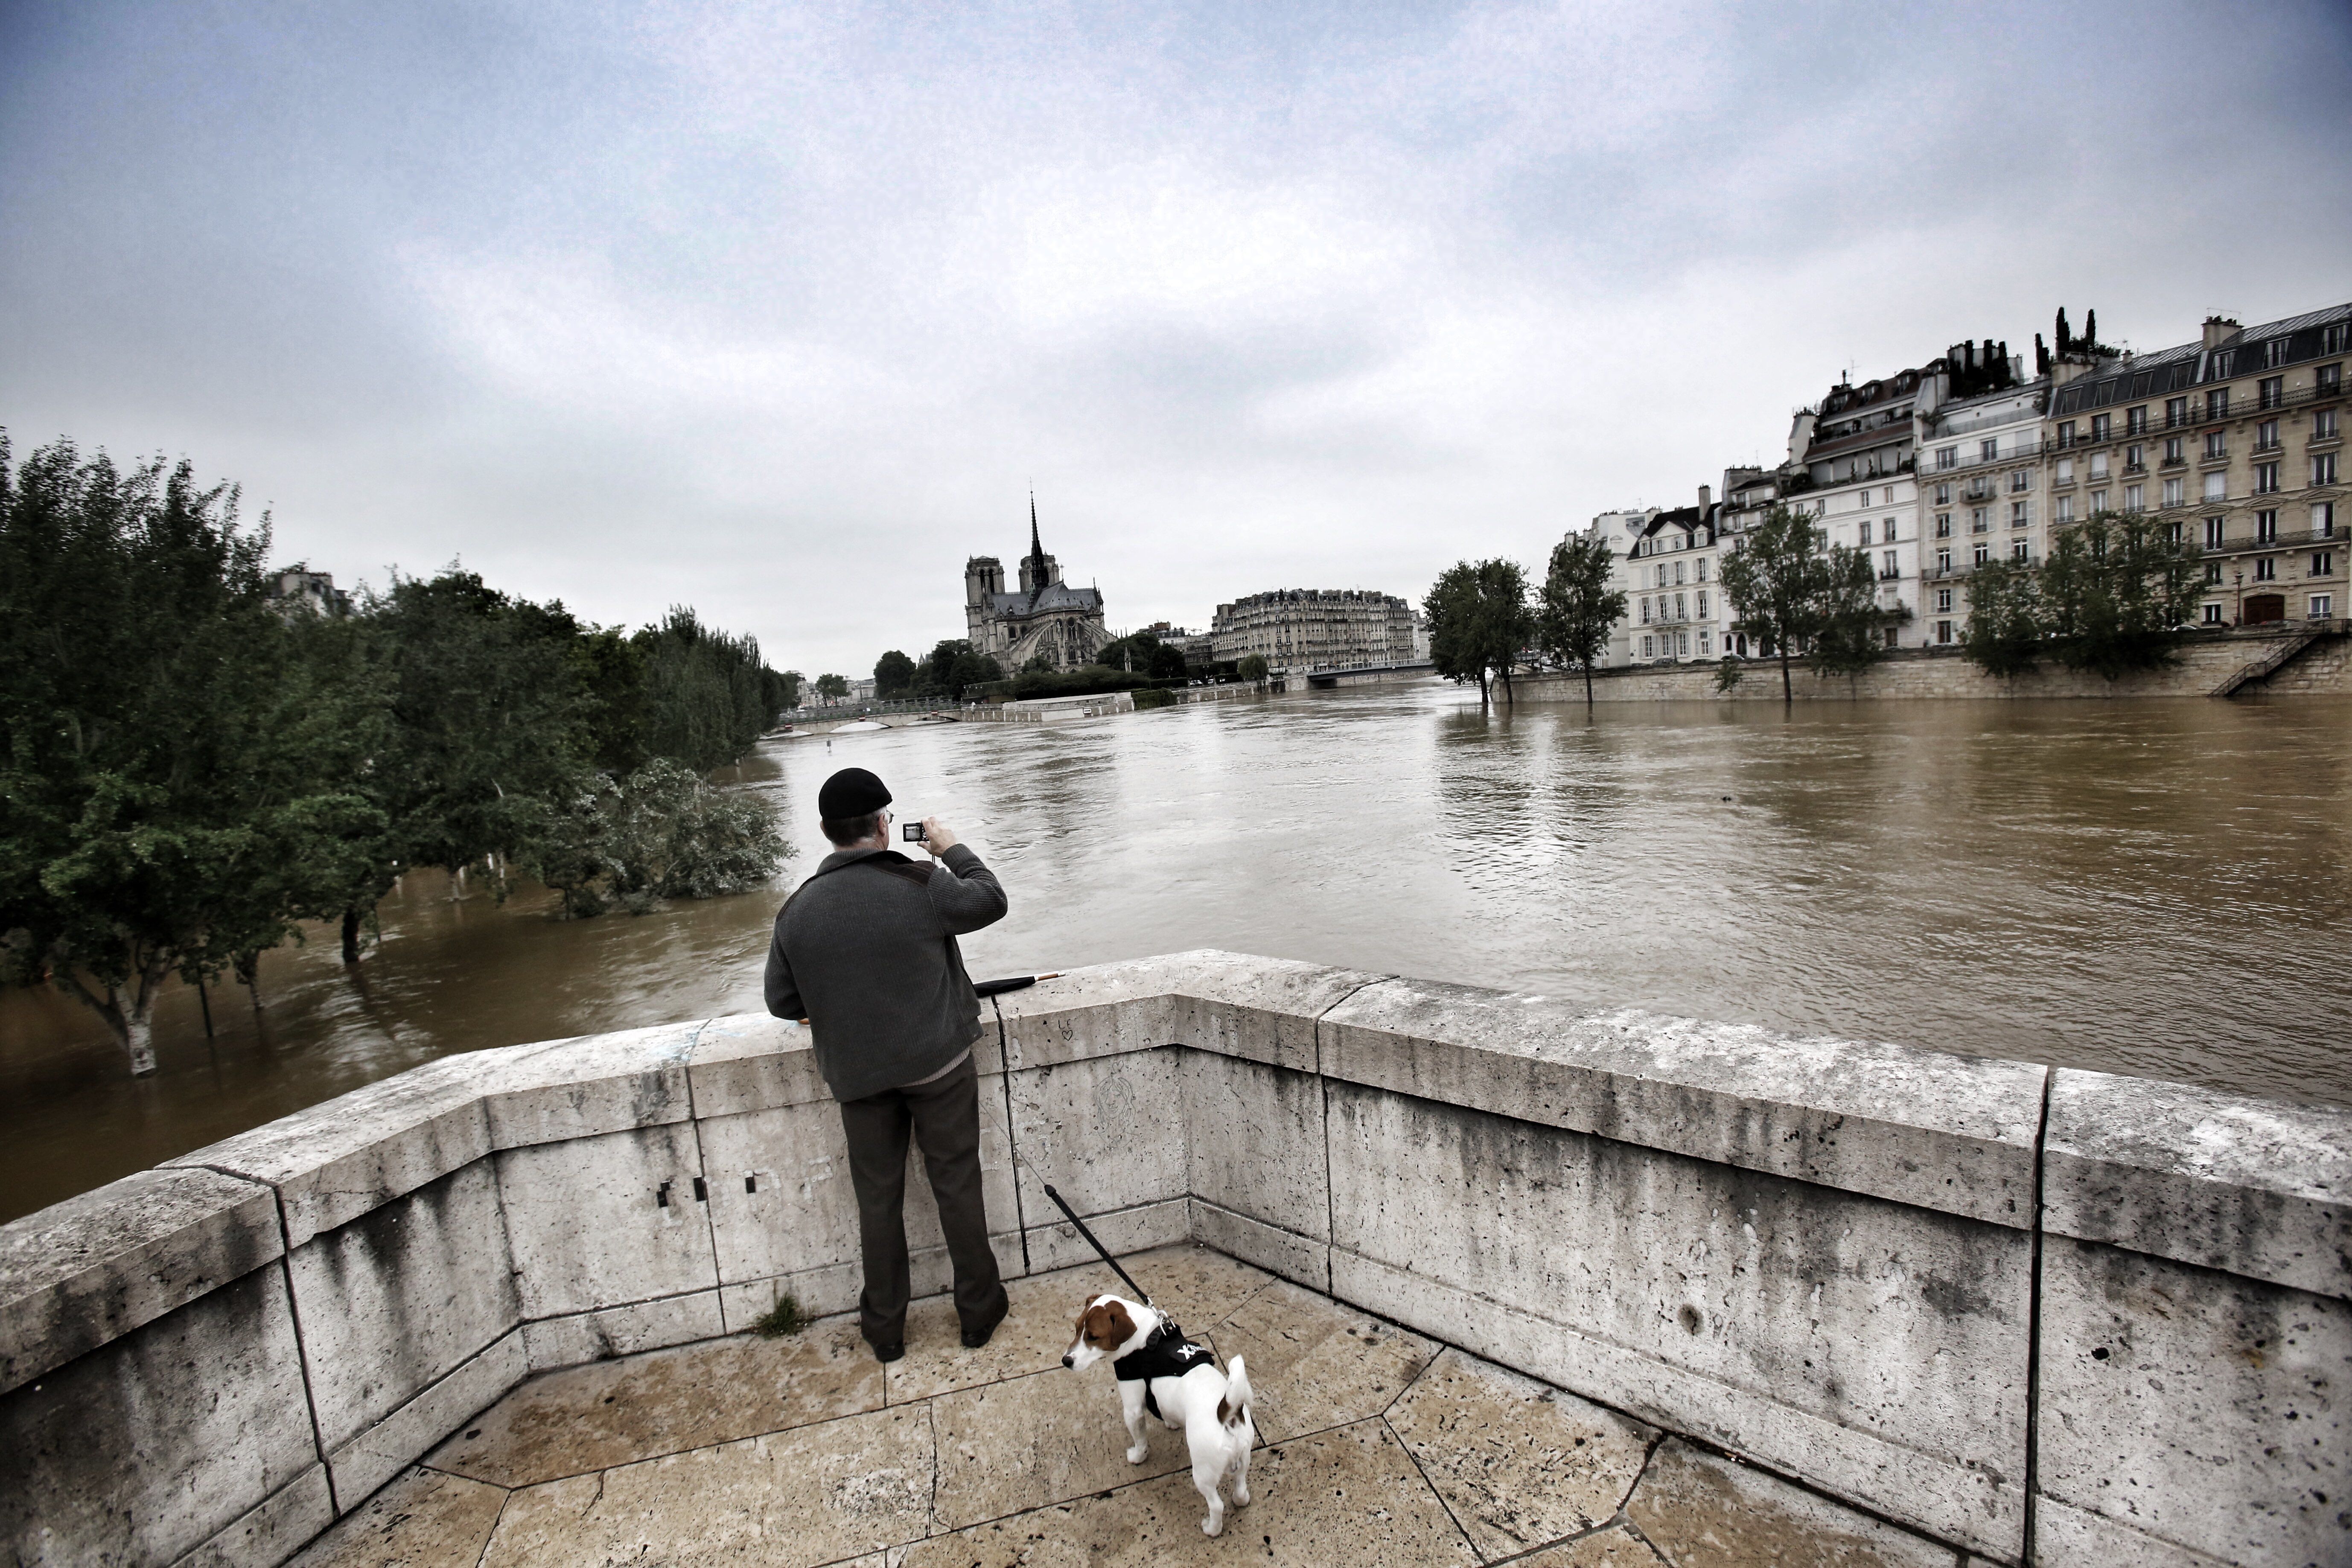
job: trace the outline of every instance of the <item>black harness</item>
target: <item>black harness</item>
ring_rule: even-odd
[[[1163,1316],[1160,1324],[1149,1337],[1142,1347],[1114,1361],[1114,1372],[1118,1382],[1144,1382],[1144,1405],[1153,1416],[1166,1422],[1151,1390],[1151,1379],[1162,1377],[1180,1378],[1202,1363],[1215,1364],[1212,1351],[1188,1339],[1174,1321]]]

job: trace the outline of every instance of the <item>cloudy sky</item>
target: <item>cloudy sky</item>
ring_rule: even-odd
[[[19,452],[62,434],[121,456],[181,454],[274,512],[278,552],[351,580],[463,562],[509,590],[633,625],[679,601],[760,638],[776,665],[863,674],[881,650],[960,635],[963,558],[1024,551],[1029,487],[1068,577],[1104,588],[1113,626],[1204,622],[1219,599],[1276,586],[1364,586],[1414,596],[1458,557],[1542,552],[1600,509],[1688,499],[1727,464],[1780,456],[1790,414],[1851,367],[1859,380],[1990,334],[2022,351],[2061,302],[2142,350],[2183,341],[2215,310],[2254,322],[2352,299],[2352,15],[2341,4],[1854,5],[141,5],[80,0],[0,10],[0,417]]]

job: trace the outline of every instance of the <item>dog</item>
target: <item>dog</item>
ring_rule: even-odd
[[[1249,1505],[1248,1465],[1256,1435],[1249,1406],[1253,1397],[1243,1358],[1235,1355],[1222,1373],[1211,1351],[1184,1340],[1171,1320],[1154,1308],[1107,1294],[1091,1298],[1076,1319],[1074,1343],[1062,1358],[1065,1367],[1079,1371],[1105,1358],[1114,1360],[1130,1464],[1142,1464],[1149,1456],[1143,1420],[1148,1409],[1171,1429],[1183,1430],[1192,1458],[1192,1479],[1209,1509],[1200,1526],[1210,1538],[1221,1534],[1226,1509],[1219,1488],[1230,1475],[1235,1509]]]

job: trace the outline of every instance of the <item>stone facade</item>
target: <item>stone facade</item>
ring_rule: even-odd
[[[1017,592],[1005,591],[1002,562],[992,556],[968,559],[964,574],[968,638],[977,650],[994,658],[1007,675],[1017,673],[1034,660],[1059,670],[1087,665],[1110,639],[1104,622],[1104,601],[1098,588],[1067,586],[1055,558],[1043,551],[1033,499],[1032,507],[1032,550],[1020,563]]]
[[[1274,673],[1306,673],[1412,664],[1425,657],[1426,647],[1418,616],[1406,599],[1365,590],[1278,590],[1217,605],[1211,632],[1215,660],[1234,663],[1254,654],[1264,657]]]

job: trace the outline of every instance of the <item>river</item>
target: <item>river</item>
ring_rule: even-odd
[[[2352,1103],[2352,990],[2344,942],[2352,921],[2352,703],[2337,700],[1625,705],[1480,710],[1473,692],[1429,682],[1161,710],[1046,730],[965,723],[766,743],[730,776],[775,800],[800,851],[772,889],[639,917],[553,920],[544,891],[453,901],[438,875],[415,875],[382,907],[383,946],[347,972],[329,931],[264,961],[258,1019],[240,990],[215,988],[208,1041],[194,991],[172,990],[157,1005],[158,1074],[132,1081],[96,1017],[50,990],[0,994],[0,1220],[446,1053],[761,1007],[760,972],[774,906],[821,856],[813,797],[832,767],[863,764],[887,780],[907,816],[939,813],[990,860],[1012,895],[1008,919],[964,942],[974,974],[1022,973],[1207,945],[1670,1012],[2203,1082],[2266,1096]]]

